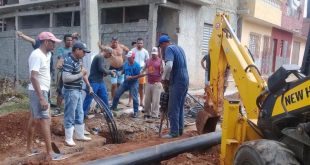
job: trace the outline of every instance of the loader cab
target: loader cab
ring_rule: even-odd
[[[295,127],[304,118],[303,114],[308,108],[299,109],[298,108],[291,110],[287,108],[286,102],[289,101],[285,96],[289,93],[291,93],[295,96],[293,92],[290,92],[299,88],[300,85],[305,83],[306,81],[310,80],[310,77],[306,77],[302,74],[298,65],[283,65],[273,74],[269,78],[267,83],[268,87],[268,94],[266,98],[263,102],[258,122],[258,126],[262,131],[263,135],[268,139],[276,139],[281,138],[282,134],[281,132],[283,128],[291,127]]]
[[[275,93],[284,88],[289,82],[294,82],[292,81],[296,80],[300,79],[304,77],[304,75],[302,75],[300,71],[300,67],[297,65],[283,65],[275,72],[270,76],[267,83],[268,85],[268,89],[270,93]]]

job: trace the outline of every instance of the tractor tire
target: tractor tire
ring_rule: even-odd
[[[263,139],[259,139],[261,140],[258,140],[246,142],[240,146],[235,155],[234,164],[235,165],[285,165],[283,164],[292,165],[300,165],[300,163],[296,160],[295,155],[292,151],[287,148],[286,145],[277,141]]]

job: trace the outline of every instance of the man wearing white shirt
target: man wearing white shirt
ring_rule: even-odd
[[[27,132],[28,130],[27,139],[27,154],[30,156],[36,153],[32,148],[32,144],[34,132],[36,125],[40,127],[45,143],[47,154],[46,160],[57,160],[61,159],[61,155],[53,153],[51,145],[50,120],[48,98],[48,93],[50,89],[51,78],[50,75],[50,67],[51,51],[54,50],[56,42],[61,42],[61,40],[57,39],[52,33],[48,32],[43,32],[39,34],[38,38],[40,41],[40,47],[34,50],[31,54],[28,61],[29,63],[29,69],[30,79],[31,83],[29,84],[28,91],[30,102],[31,115],[28,124]]]
[[[143,70],[146,64],[146,62],[149,58],[149,54],[147,50],[143,48],[143,40],[142,38],[138,38],[137,41],[137,46],[131,50],[135,53],[135,62],[136,62],[140,65],[141,69],[141,71]],[[146,78],[145,77],[141,77],[140,79],[139,77],[139,88],[140,102],[140,106],[144,107],[144,91],[144,86],[146,82]]]

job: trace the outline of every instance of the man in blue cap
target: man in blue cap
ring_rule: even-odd
[[[168,110],[168,115],[170,123],[170,133],[161,137],[165,138],[174,138],[182,135],[184,127],[184,120],[183,109],[184,103],[188,88],[189,82],[188,72],[187,70],[186,57],[183,49],[179,46],[170,43],[170,39],[168,35],[162,35],[159,39],[159,46],[161,50],[165,64],[164,72],[162,76],[162,82],[164,89],[168,89],[169,93]]]

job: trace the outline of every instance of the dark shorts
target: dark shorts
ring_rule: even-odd
[[[119,71],[123,70],[123,66],[122,66],[119,68],[117,68],[110,66],[109,70],[112,70]]]

